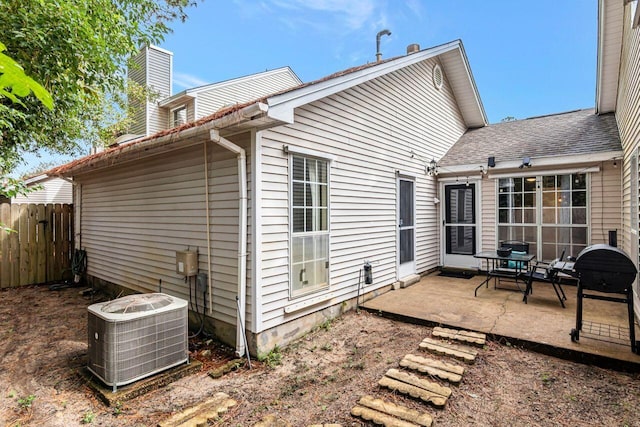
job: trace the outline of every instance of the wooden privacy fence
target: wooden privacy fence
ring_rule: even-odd
[[[73,205],[63,204],[0,204],[0,222],[14,230],[8,233],[0,230],[0,288],[4,288],[59,281],[65,278],[69,278],[73,245]]]

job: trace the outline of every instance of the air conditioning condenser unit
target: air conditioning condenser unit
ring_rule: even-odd
[[[112,386],[115,393],[117,386],[125,385],[175,366],[188,362],[188,314],[186,301],[163,293],[151,293],[130,295],[107,302],[93,304],[88,307],[88,369],[107,385]]]

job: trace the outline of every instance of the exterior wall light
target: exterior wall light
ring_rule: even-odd
[[[429,163],[426,168],[426,171],[429,176],[437,176],[438,174],[438,166],[436,161],[434,160],[436,159],[432,159]]]

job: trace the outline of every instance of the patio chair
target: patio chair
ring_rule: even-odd
[[[552,267],[557,262],[561,262],[563,259],[565,254],[565,250],[563,250],[560,257],[550,262],[536,261],[527,274],[527,286],[524,294],[523,301],[528,304],[528,297],[532,292],[532,285],[534,281],[551,284],[563,308],[567,308],[563,302],[567,299],[560,283],[561,274],[565,278],[571,277],[558,271]]]

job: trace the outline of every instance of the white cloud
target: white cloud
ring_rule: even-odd
[[[423,18],[424,11],[423,4],[418,0],[406,0],[406,5],[408,8],[413,14],[415,16],[420,20]]]
[[[205,85],[212,82],[205,81],[196,76],[185,73],[174,72],[173,77],[173,85],[186,89],[192,88]]]
[[[316,28],[321,28],[325,30],[336,29],[336,20],[343,32],[349,32],[358,30],[365,26],[371,19],[378,7],[376,0],[356,0],[352,1],[338,0],[271,0],[271,4],[285,13],[298,13],[302,12],[321,13],[315,17],[313,26]],[[300,19],[300,15],[280,18],[286,20],[290,26],[293,25],[293,20]],[[327,14],[331,15],[331,19],[327,19]]]

